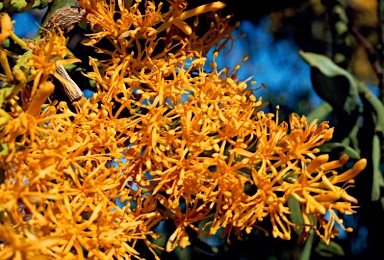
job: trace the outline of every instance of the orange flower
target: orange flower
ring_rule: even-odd
[[[20,257],[28,258],[34,253],[42,258],[85,258],[84,249],[88,258],[106,259],[127,257],[141,258],[136,244],[142,240],[155,255],[150,239],[159,237],[153,231],[156,224],[165,219],[173,220],[175,227],[164,249],[171,252],[178,246],[185,248],[191,243],[186,228],[213,235],[221,229],[240,236],[243,230],[249,233],[266,218],[270,218],[272,236],[290,240],[292,229],[304,225],[302,238],[305,238],[311,228],[326,242],[337,234],[334,224],[342,222],[332,210],[351,215],[354,211],[356,200],[345,191],[352,183],[355,176],[365,168],[366,160],[362,159],[351,169],[339,175],[336,171],[348,161],[347,155],[330,162],[328,156],[319,154],[318,146],[331,139],[334,130],[325,122],[308,124],[305,117],[291,114],[289,122],[278,123],[278,118],[263,112],[263,100],[255,97],[248,81],[241,82],[236,75],[239,66],[232,71],[217,71],[217,64],[213,63],[211,72],[206,71],[206,54],[209,48],[217,44],[216,49],[221,50],[220,39],[231,40],[228,18],[213,17],[211,28],[201,36],[196,35],[198,20],[188,25],[187,18],[223,8],[221,1],[187,10],[186,0],[171,0],[168,12],[161,12],[162,5],[151,2],[80,0],[79,5],[86,9],[93,32],[85,45],[95,47],[97,53],[102,53],[102,61],[97,54],[89,60],[93,71],[85,75],[96,82],[96,92],[90,100],[84,98],[70,105],[56,100],[45,104],[54,87],[49,78],[51,74],[66,83],[56,72],[56,66],[77,62],[76,58],[64,59],[68,55],[62,31],[52,32],[31,47],[33,54],[26,63],[32,68],[30,80],[34,80],[30,102],[19,106],[18,100],[26,96],[28,88],[22,88],[20,93],[10,99],[8,108],[0,112],[7,117],[0,132],[0,141],[9,150],[0,154],[0,212],[8,219],[1,219],[0,238],[6,242],[0,253],[3,258]],[[286,202],[291,198],[300,206],[303,223],[293,223],[289,218],[292,213]],[[111,43],[101,48],[100,40]],[[332,212],[328,221],[324,216],[327,211]],[[199,223],[206,222],[202,231]],[[43,241],[39,248],[36,241]]]
[[[1,30],[0,37],[0,43],[1,43],[11,36],[13,28],[13,24],[10,17],[7,13],[4,13],[0,14],[0,26]],[[10,66],[8,62],[6,53],[2,45],[0,47],[0,61],[3,68],[5,72],[7,78],[11,81],[13,80],[13,77]]]
[[[182,9],[174,8],[171,12],[171,17],[157,29],[158,32],[162,32],[168,28],[172,25],[176,26],[186,34],[189,35],[193,34],[192,33],[192,29],[188,24],[184,22],[185,19],[205,13],[219,10],[225,7],[226,5],[222,2],[217,1],[219,2],[215,2],[203,5],[190,10],[181,12],[184,8]],[[186,7],[186,4],[182,5],[178,4],[177,7],[184,6]]]

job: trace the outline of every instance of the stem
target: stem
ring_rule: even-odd
[[[378,0],[377,12],[378,18],[378,24],[377,28],[378,38],[378,43],[376,47],[377,50],[379,54],[380,61],[381,61],[383,66],[384,66],[383,61],[384,63],[383,57],[384,59],[384,52],[383,54],[384,48],[384,31],[382,27],[383,26],[384,12],[384,2],[380,0]]]
[[[384,78],[382,66],[380,62],[378,53],[375,50],[371,44],[355,27],[351,27],[351,31],[356,37],[364,47],[366,52],[367,52],[368,58],[375,73],[379,81],[380,97],[381,101],[384,96]]]
[[[10,37],[24,49],[28,51],[29,51],[28,46],[27,48],[27,43],[23,40],[18,37],[13,31],[10,36]]]
[[[9,81],[13,81],[14,78],[9,64],[7,56],[5,51],[0,47],[0,62]]]

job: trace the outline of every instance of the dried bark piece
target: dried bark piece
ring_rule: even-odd
[[[41,34],[44,35],[45,31],[50,31],[59,28],[65,33],[67,33],[74,28],[74,26],[78,23],[86,22],[86,14],[87,16],[86,10],[78,7],[72,6],[66,6],[64,7],[59,9],[54,12],[51,16],[43,25],[43,29],[45,29],[46,30],[42,30]]]
[[[56,72],[68,82],[71,86],[71,88],[65,84],[62,83],[62,86],[63,90],[66,94],[70,101],[70,102],[74,102],[80,100],[83,94],[81,90],[78,86],[72,79],[68,74],[64,67],[62,65],[58,65],[56,68]]]
[[[55,11],[43,25],[43,30],[41,30],[40,34],[42,37],[47,34],[47,32],[54,30],[60,29],[63,33],[67,33],[74,28],[77,23],[86,22],[86,10],[78,7],[70,6],[65,6]],[[81,90],[75,82],[70,77],[65,69],[62,65],[58,65],[56,69],[57,73],[67,80],[68,83],[72,86],[71,88],[65,84],[62,85],[63,90],[71,102],[77,101],[81,98],[83,94]]]

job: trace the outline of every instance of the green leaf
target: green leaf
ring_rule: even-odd
[[[89,83],[91,87],[96,88],[96,80],[90,79],[89,78]]]
[[[0,10],[5,9],[5,11],[11,14],[17,12],[23,12],[28,11],[32,9],[37,8],[41,9],[45,8],[50,0],[14,0],[8,1],[10,0],[6,1],[3,1],[0,5]]]
[[[3,108],[5,103],[6,103],[8,97],[11,96],[18,94],[25,82],[20,82],[19,84],[15,85],[11,85],[7,83],[5,83],[1,86],[0,91],[0,108]],[[32,56],[32,52],[31,51],[27,51],[17,59],[16,64],[13,69],[19,69],[24,73],[26,78],[28,78],[30,72],[29,72],[28,68],[29,68],[26,63],[26,59],[31,56]]]
[[[345,254],[345,253],[342,247],[333,241],[330,241],[328,245],[326,244],[322,241],[320,241],[315,249],[315,250],[320,256],[325,257],[335,257],[344,256]]]
[[[375,132],[380,132],[383,136],[384,134],[384,106],[382,102],[365,86],[363,84],[359,84],[358,87],[360,93],[361,98],[364,99],[369,102],[376,114],[377,122],[376,120]]]
[[[10,10],[18,11],[18,12],[23,8],[27,6],[27,2],[24,0],[11,0],[10,6],[13,8]]]
[[[380,162],[381,152],[380,141],[379,137],[375,134],[373,137],[372,150],[372,158],[373,174],[373,178],[371,195],[372,201],[376,201],[380,199],[380,188],[384,186],[384,180],[382,174],[380,170]]]
[[[309,235],[304,245],[304,247],[301,253],[300,252],[299,260],[309,260],[311,259],[312,245],[313,245],[314,231],[311,229],[309,233]]]
[[[39,1],[35,1],[34,5],[33,3],[33,8],[37,8],[42,9],[46,7],[49,3],[52,0],[41,0]]]
[[[329,58],[323,55],[312,53],[307,53],[300,50],[299,54],[311,67],[311,76],[313,87],[317,94],[326,101],[336,110],[343,110],[350,114],[355,110],[358,104],[358,88],[357,83],[353,77],[349,72],[338,66]]]
[[[303,230],[303,226],[300,226],[304,223],[303,220],[299,203],[294,197],[290,196],[287,202],[287,204],[291,213],[289,216],[291,221],[295,224],[301,227],[295,230],[296,234],[299,235],[301,234]]]
[[[77,68],[79,67],[75,64],[67,64],[63,66],[65,67],[64,68],[68,71],[70,71],[76,68]]]
[[[2,43],[3,47],[7,49],[10,47],[10,39],[9,38],[5,39]]]
[[[180,246],[177,246],[174,252],[175,252],[175,256],[176,254],[177,259],[182,260],[187,260],[191,259],[192,249],[191,247],[187,247],[183,249],[180,249]]]
[[[352,129],[349,134],[341,143],[352,148],[359,156],[361,151],[359,146],[359,142],[358,135],[360,129],[360,125],[359,124],[355,124],[355,125]],[[361,159],[359,158],[354,158],[356,159]],[[351,157],[353,158],[355,157]]]
[[[8,148],[8,144],[6,143],[1,143],[0,146],[0,154],[4,155],[4,156],[8,155],[9,151]]]
[[[26,51],[23,55],[19,57],[16,63],[16,67],[17,66],[22,70],[24,71],[27,67],[28,69],[27,63],[26,65],[26,60],[27,58],[32,56],[33,55],[32,51]]]
[[[315,109],[307,116],[307,120],[308,122],[312,122],[313,120],[317,119],[321,120],[328,116],[333,110],[332,106],[329,103],[325,102],[319,106]]]
[[[358,105],[359,98],[358,83],[350,73],[337,65],[329,58],[323,55],[312,53],[307,53],[300,50],[299,54],[311,67],[311,77],[313,88],[319,96],[332,106],[333,109],[332,114],[333,123],[337,126],[333,136],[334,141],[340,141],[347,137],[356,123],[359,114]]]
[[[336,142],[329,142],[324,144],[319,147],[322,152],[328,153],[333,152],[337,152],[340,154],[346,154],[352,159],[360,159],[360,154],[351,147],[345,144]]]

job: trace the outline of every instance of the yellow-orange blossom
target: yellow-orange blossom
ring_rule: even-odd
[[[358,161],[353,168],[341,174],[336,171],[349,160],[345,155],[337,161],[329,161],[328,155],[320,155],[317,147],[332,137],[333,129],[325,122],[307,124],[305,117],[292,114],[288,123],[279,123],[272,114],[262,113],[263,101],[255,97],[250,87],[254,83],[238,81],[236,71],[218,71],[214,62],[207,71],[205,61],[209,48],[221,49],[222,43],[231,40],[229,19],[211,15],[211,25],[205,33],[197,35],[198,15],[223,8],[224,4],[217,2],[188,10],[186,0],[168,0],[168,11],[153,2],[142,3],[137,1],[128,6],[122,1],[77,1],[88,12],[88,19],[93,30],[85,44],[110,58],[89,61],[94,71],[85,75],[96,81],[97,91],[92,98],[74,103],[75,111],[71,111],[66,103],[53,100],[46,102],[47,97],[53,89],[48,75],[54,73],[54,66],[78,61],[74,59],[63,60],[66,55],[65,38],[61,33],[50,32],[44,40],[47,44],[36,43],[30,47],[33,54],[26,63],[31,72],[24,83],[33,82],[31,101],[22,97],[30,89],[25,84],[19,95],[11,98],[12,109],[5,111],[10,119],[0,131],[1,144],[7,144],[10,153],[1,154],[0,166],[3,182],[0,187],[0,237],[4,242],[0,254],[0,259],[51,258],[85,259],[84,250],[88,252],[87,258],[105,259],[141,256],[134,248],[138,240],[144,241],[153,250],[149,238],[158,238],[152,229],[160,220],[173,219],[176,228],[168,240],[165,250],[172,251],[178,244],[182,248],[189,245],[187,226],[201,233],[197,226],[200,221],[210,219],[208,233],[213,234],[220,228],[240,234],[243,229],[248,233],[267,217],[272,222],[272,236],[291,239],[291,229],[297,226],[289,220],[290,211],[286,202],[291,196],[300,204],[304,225],[304,238],[311,227],[327,242],[338,233],[333,221],[341,222],[334,213],[328,221],[323,218],[327,210],[335,210],[347,214],[353,213],[355,199],[347,194],[346,188],[353,183],[353,179],[366,165],[365,159]],[[104,38],[114,47],[106,50],[97,44]],[[141,13],[140,4],[145,8],[145,13]],[[182,95],[189,98],[181,103]],[[17,103],[18,98],[22,100],[21,108]],[[117,201],[126,202],[123,207]]]

